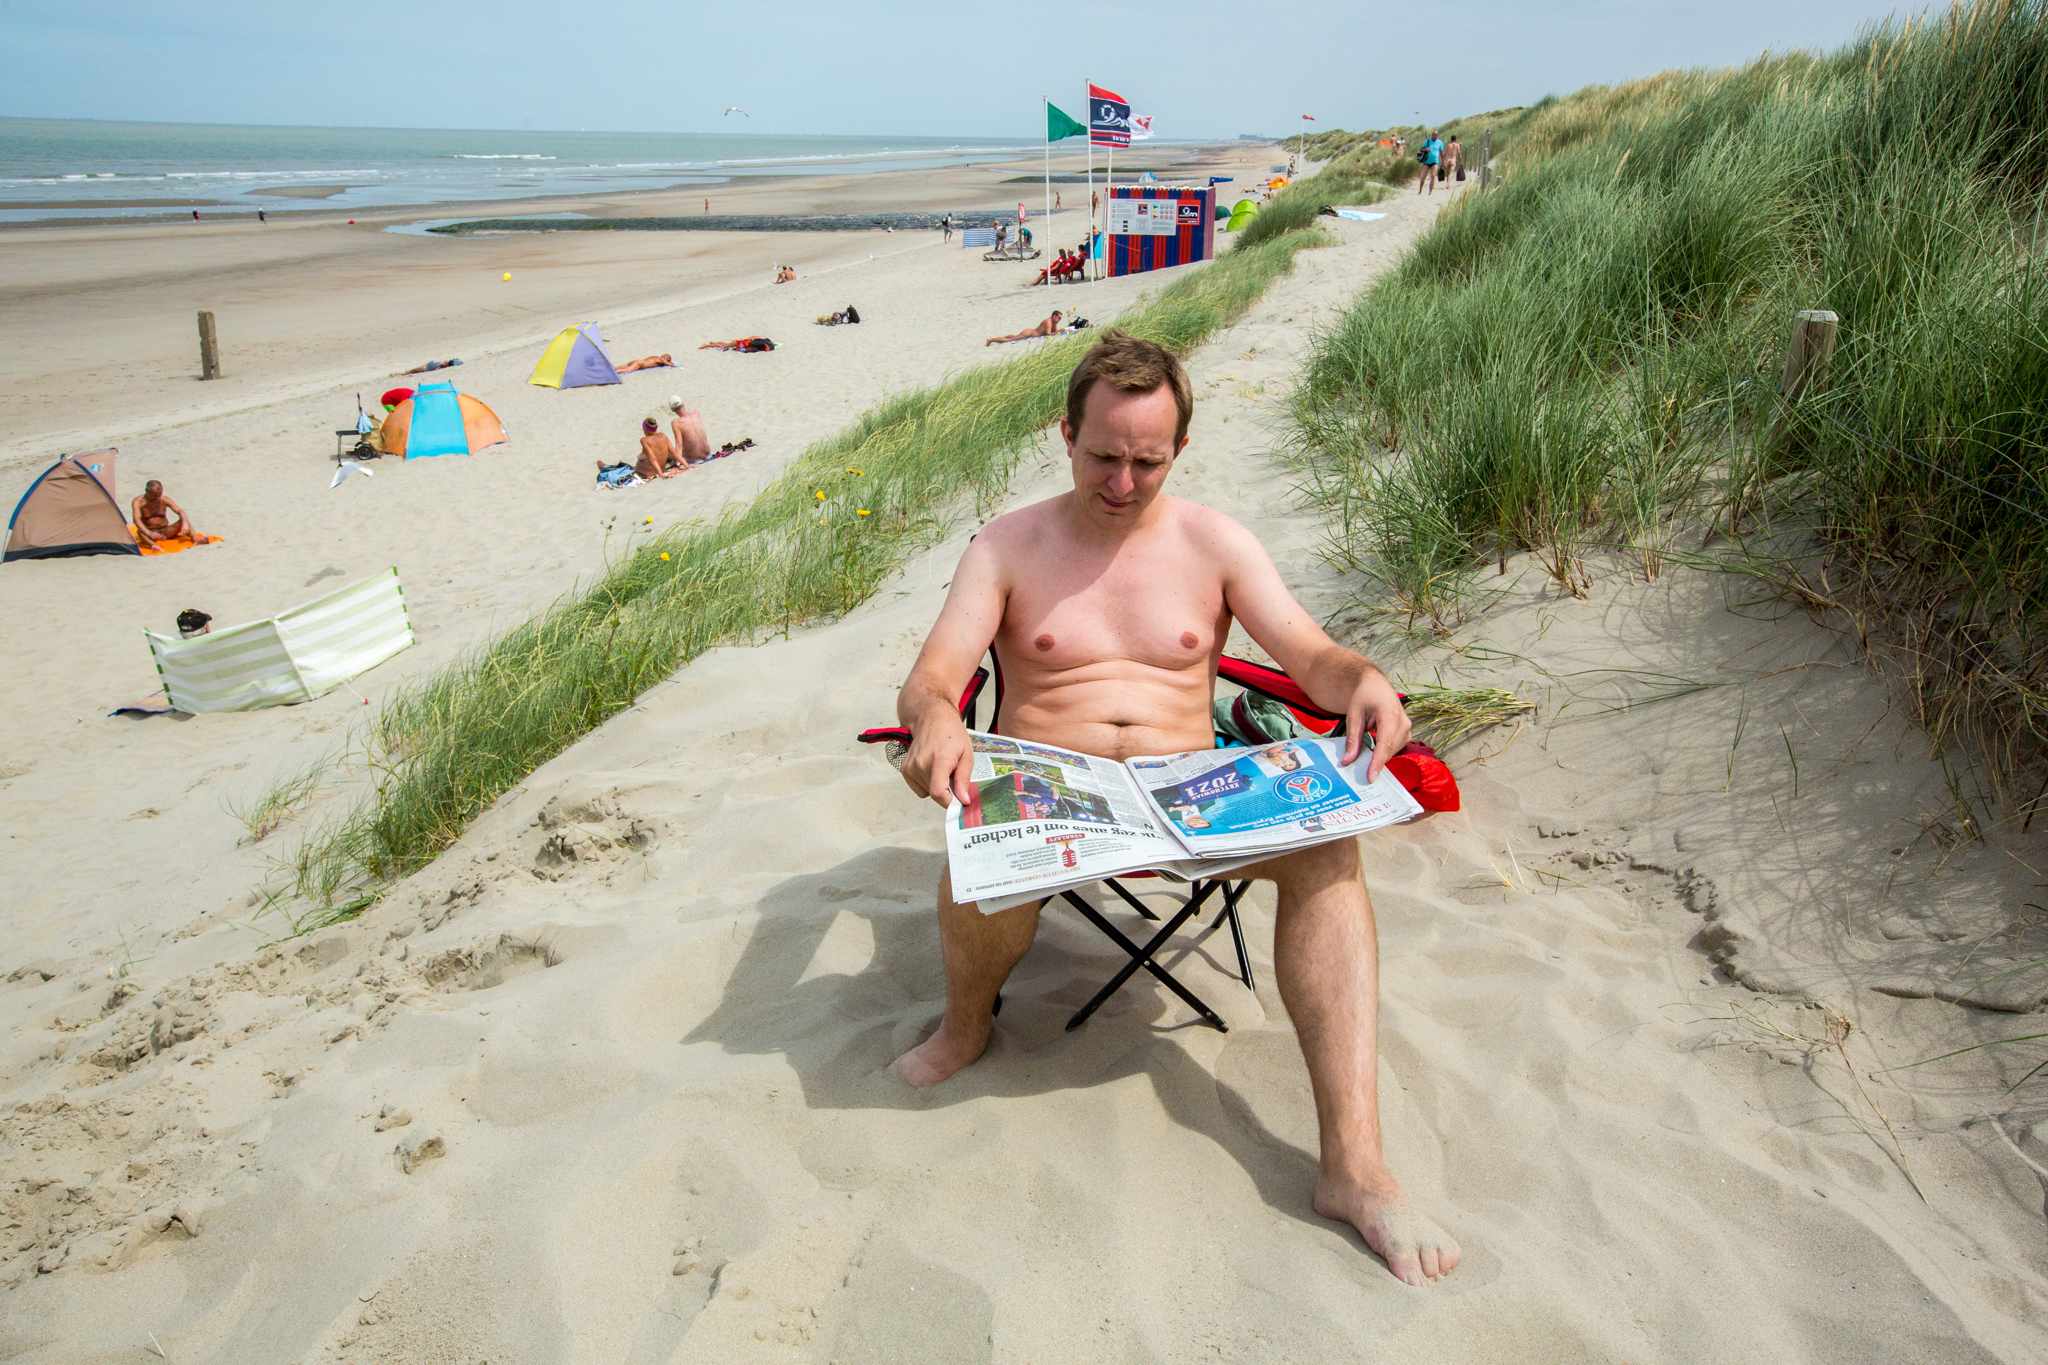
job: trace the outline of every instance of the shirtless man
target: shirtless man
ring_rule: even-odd
[[[629,361],[616,367],[617,371],[622,374],[635,372],[646,369],[672,367],[674,363],[671,355],[667,353],[652,355]]]
[[[641,425],[640,452],[635,464],[635,472],[644,480],[669,477],[687,470],[687,466],[668,436],[661,433],[656,419],[651,416],[644,419]]]
[[[159,480],[149,480],[143,493],[131,500],[131,517],[141,545],[153,545],[163,540],[189,538],[196,542],[198,534],[191,525],[189,517],[177,503],[166,496]]]
[[[1063,315],[1061,311],[1054,310],[1049,317],[1031,329],[1007,335],[991,337],[985,341],[985,346],[1009,343],[1039,337],[1055,335],[1059,330],[1059,325]]]
[[[996,519],[973,540],[957,567],[945,604],[898,699],[898,717],[914,734],[901,774],[913,792],[943,805],[969,798],[972,752],[955,703],[992,641],[1006,662],[1003,734],[1117,758],[1207,748],[1213,743],[1210,706],[1218,665],[1233,619],[1324,708],[1347,718],[1346,763],[1353,761],[1368,729],[1376,734],[1373,774],[1405,743],[1410,729],[1397,695],[1376,666],[1332,641],[1294,599],[1258,540],[1226,515],[1163,494],[1162,486],[1186,440],[1193,395],[1179,362],[1156,345],[1110,330],[1072,373],[1062,427],[1071,465],[1073,490]],[[1377,1107],[1377,955],[1375,923],[1355,839],[1292,851],[1236,873],[1278,884],[1274,967],[1312,1082],[1322,1152],[1313,1205],[1321,1215],[1350,1223],[1402,1281],[1419,1285],[1456,1267],[1457,1243],[1409,1205],[1383,1157]],[[948,1001],[936,1032],[896,1061],[897,1074],[914,1086],[936,1085],[979,1058],[989,1042],[996,994],[1033,941],[1042,902],[990,914],[953,902],[943,872],[936,899]]]
[[[668,400],[668,407],[673,416],[670,424],[675,446],[687,465],[697,465],[710,457],[710,450],[701,411],[688,410],[682,397],[673,395]]]

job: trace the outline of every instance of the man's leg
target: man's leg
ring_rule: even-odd
[[[993,1026],[993,1006],[1004,982],[1032,944],[1043,902],[1024,905],[986,916],[973,905],[961,906],[954,902],[944,873],[937,894],[941,949],[947,985],[946,1009],[938,1028],[928,1039],[899,1058],[894,1067],[900,1076],[915,1087],[936,1084],[977,1059],[986,1048]]]
[[[1384,1159],[1377,1106],[1377,1035],[1378,970],[1375,922],[1355,840],[1347,839],[1300,850],[1259,866],[1253,874],[1275,880],[1278,890],[1274,961],[1283,1002],[1296,1028],[1312,1086],[1319,1127],[1320,1167],[1313,1207],[1322,1215],[1351,1223],[1396,1276],[1413,1285],[1449,1272],[1460,1260],[1458,1244],[1427,1219],[1412,1211]]]

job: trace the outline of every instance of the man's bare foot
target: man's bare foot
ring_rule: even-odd
[[[1456,1241],[1425,1217],[1412,1210],[1398,1187],[1389,1177],[1383,1184],[1367,1185],[1325,1176],[1318,1183],[1312,1205],[1320,1215],[1350,1223],[1395,1276],[1407,1284],[1421,1286],[1453,1271],[1462,1257]]]
[[[894,1069],[901,1079],[914,1087],[927,1087],[941,1082],[976,1060],[986,1049],[989,1036],[985,1033],[978,1039],[955,1039],[943,1022],[938,1030],[924,1042],[899,1057],[894,1064]]]

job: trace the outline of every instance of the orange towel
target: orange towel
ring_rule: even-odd
[[[131,522],[129,529],[132,536],[136,538],[140,553],[146,556],[167,555],[180,553],[200,545],[218,543],[222,537],[202,533],[195,539],[184,536],[160,539],[153,545],[142,544],[136,526]]]

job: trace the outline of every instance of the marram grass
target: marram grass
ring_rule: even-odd
[[[1295,397],[1295,467],[1329,517],[1334,561],[1365,573],[1417,620],[1442,628],[1459,620],[1477,575],[1511,552],[1534,551],[1564,591],[1585,592],[1589,549],[1623,550],[1647,576],[1712,535],[1752,544],[1757,532],[1821,547],[1834,589],[1908,676],[1932,740],[1973,746],[2010,802],[2041,800],[2021,771],[2048,758],[2048,59],[2048,2],[1977,0],[1924,23],[1878,25],[1834,55],[1768,57],[1738,71],[1684,71],[1538,103],[1497,130],[1508,157],[1501,187],[1453,203],[1405,261],[1319,339]],[[1840,315],[1839,339],[1827,383],[1791,407],[1778,394],[1793,312],[1814,307]]]

